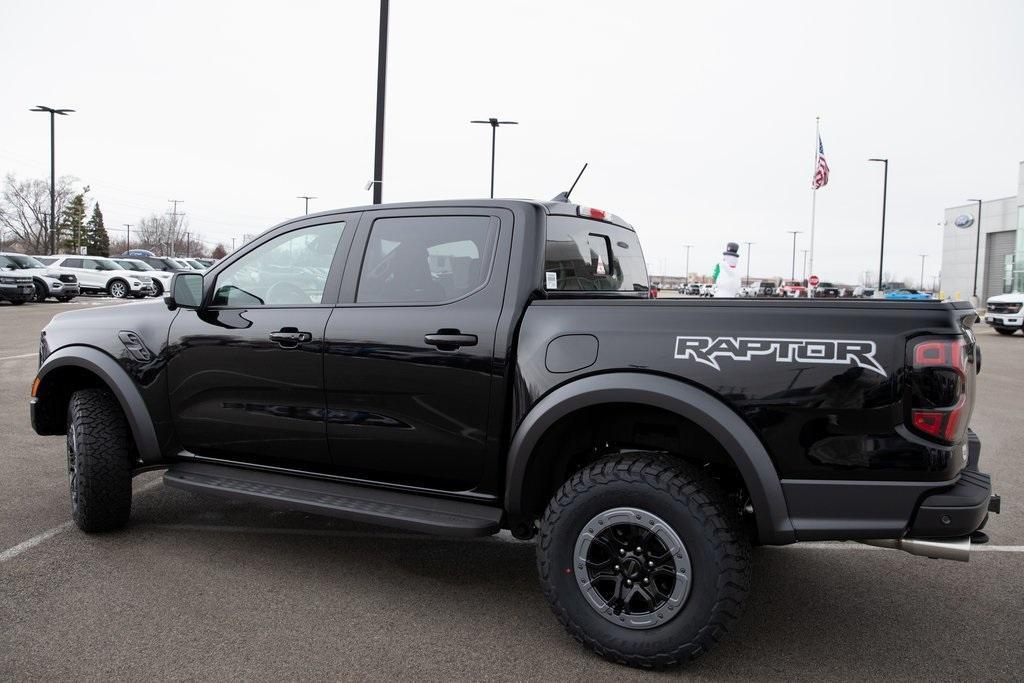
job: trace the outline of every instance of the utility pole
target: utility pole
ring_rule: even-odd
[[[131,224],[123,224],[126,229],[126,252],[130,250],[130,232]]]
[[[305,200],[305,214],[308,215],[309,211],[308,212],[309,204],[309,200],[318,198],[314,196],[297,196],[297,198]]]
[[[375,146],[373,186],[373,203],[379,205],[382,201],[385,105],[387,49],[389,6],[389,0],[380,0],[377,89],[376,108]]]
[[[885,228],[886,218],[887,186],[887,177],[889,160],[886,158],[873,158],[868,161],[880,162],[884,164],[883,194],[882,209],[881,232],[881,238],[879,264],[879,284],[878,289],[880,293],[883,288],[883,269]]]
[[[232,253],[234,252],[235,248],[235,239],[237,238],[232,237]]]
[[[977,203],[976,238],[975,259],[973,287],[973,297],[977,303],[977,286],[979,266],[980,241],[982,214],[982,199],[969,199],[969,201]]]
[[[787,232],[793,235],[793,249],[792,253],[791,274],[791,280],[795,280],[795,264],[796,242],[796,237],[798,234],[802,234],[803,231],[789,230]]]
[[[685,269],[684,278],[687,284],[689,284],[689,273],[690,251],[693,245],[686,244],[688,245],[684,245],[686,249],[686,265]]]
[[[746,280],[747,280],[746,285],[749,286],[750,284],[750,274],[751,246],[755,243],[747,241],[749,242],[746,242],[748,255],[747,257]]]
[[[190,258],[190,232],[186,231],[185,233],[186,237],[186,258]]]
[[[518,125],[517,121],[499,121],[496,117],[492,117],[486,120],[474,120],[470,123],[479,124],[489,124],[492,129],[491,169],[490,184],[490,199],[494,197],[495,161],[496,135],[497,128],[501,125]]]
[[[177,211],[178,204],[183,203],[184,200],[170,199],[167,201],[173,204],[173,208],[171,212],[169,212],[172,218],[172,222],[170,234],[170,253],[166,256],[173,256],[174,246],[176,241],[177,235],[178,224],[177,220],[178,216],[184,216],[184,214]]]

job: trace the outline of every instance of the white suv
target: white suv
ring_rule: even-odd
[[[170,282],[173,277],[174,273],[167,271],[157,270],[146,262],[138,259],[130,258],[122,258],[118,257],[112,259],[119,265],[127,270],[136,272],[148,277],[152,278],[152,284],[154,289],[153,296],[160,296],[170,288]]]
[[[23,254],[8,252],[0,252],[0,271],[31,277],[33,281],[35,301],[42,302],[51,297],[63,302],[69,301],[80,293],[76,277],[70,274],[53,272],[46,266],[32,257]]]
[[[1001,334],[1010,335],[1024,326],[1024,313],[1022,309],[1024,305],[1024,293],[1009,293],[994,296],[987,299],[986,307],[985,322]]]
[[[78,280],[80,288],[83,292],[105,292],[116,298],[139,297],[149,296],[154,291],[151,277],[138,272],[126,270],[111,259],[103,257],[90,256],[59,255],[44,258],[51,271],[74,274]]]

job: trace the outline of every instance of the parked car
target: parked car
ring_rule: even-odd
[[[30,300],[34,297],[35,291],[32,277],[25,275],[13,275],[0,272],[0,301],[7,300],[13,305],[21,305]]]
[[[192,269],[170,257],[148,256],[135,256],[134,258],[146,263],[156,270],[168,272],[172,273],[188,271]]]
[[[933,300],[931,293],[921,292],[915,289],[897,289],[895,290],[887,291],[883,294],[885,299],[896,300]]]
[[[139,272],[126,270],[110,258],[94,256],[77,256],[57,255],[45,258],[51,271],[76,275],[81,292],[106,293],[116,298],[139,298],[151,295],[154,291],[152,278]]]
[[[873,297],[875,293],[875,289],[872,287],[858,286],[853,289],[852,295],[853,297],[864,298],[869,298]]]
[[[972,328],[978,317],[969,303],[869,301],[847,306],[812,299],[795,302],[730,300],[718,305],[676,297],[652,305],[642,248],[632,226],[609,213],[562,202],[476,200],[378,205],[306,216],[268,230],[206,273],[178,272],[164,301],[66,312],[43,329],[29,410],[38,435],[66,434],[72,519],[89,533],[125,527],[131,514],[132,475],[165,467],[166,486],[421,532],[470,537],[507,531],[535,543],[540,583],[556,617],[576,639],[616,662],[649,668],[683,663],[710,649],[734,624],[750,589],[752,564],[769,558],[750,547],[810,541],[860,541],[928,557],[968,560],[972,536],[1000,506],[989,476],[980,470],[981,441],[968,429],[975,403],[978,351]],[[347,572],[375,572],[382,593],[399,589],[388,565],[354,560]],[[937,582],[905,600],[960,601],[965,578],[943,599]],[[72,543],[68,561],[103,544]],[[877,582],[881,571],[872,560],[861,581]],[[809,564],[826,573],[833,563]]]
[[[9,252],[2,252],[0,256],[0,271],[12,272],[24,276],[31,276],[33,283],[35,301],[42,302],[51,297],[62,302],[70,301],[80,293],[77,279],[73,274],[52,272],[47,266],[31,256]]]
[[[782,286],[777,290],[778,296],[789,297],[806,297],[807,290],[802,281],[794,280],[784,280]]]
[[[1024,293],[1008,293],[992,296],[986,301],[985,322],[992,327],[999,333],[1005,335],[1010,335],[1024,327],[1024,315],[1022,315],[1022,306],[1024,306]]]
[[[839,298],[840,294],[840,289],[834,284],[830,282],[822,282],[813,288],[813,296],[819,298]]]
[[[701,294],[701,284],[694,282],[686,285],[685,294],[695,296]]]
[[[138,258],[113,258],[115,262],[127,270],[134,271],[144,274],[152,279],[153,291],[153,296],[162,296],[165,291],[169,291],[170,283],[174,273],[168,271],[158,270],[149,265],[146,261]]]

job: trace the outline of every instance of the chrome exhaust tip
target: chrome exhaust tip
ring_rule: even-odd
[[[896,539],[873,539],[859,541],[863,544],[876,547],[896,549],[918,556],[964,562],[968,562],[970,558],[971,541],[969,535],[961,538],[947,539],[914,539],[910,538]]]

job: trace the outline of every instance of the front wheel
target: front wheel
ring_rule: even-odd
[[[1013,335],[1017,328],[1006,328],[998,327],[994,329],[1000,334],[1003,335]]]
[[[44,283],[36,282],[35,281],[34,286],[35,290],[34,301],[39,303],[43,303],[48,298],[49,294],[48,290]]]
[[[557,617],[572,636],[606,658],[619,663],[647,668],[672,666],[688,662],[712,647],[727,631],[739,615],[749,587],[749,543],[715,482],[687,463],[654,453],[638,453],[602,459],[577,472],[553,497],[541,521],[538,547],[538,567],[544,591]]]
[[[85,532],[111,531],[125,525],[129,517],[132,497],[131,476],[131,456],[133,451],[128,424],[118,402],[107,389],[87,389],[76,391],[69,402],[67,420],[67,461],[73,520]]]
[[[113,280],[108,286],[108,293],[113,297],[122,299],[128,297],[130,292],[128,285],[122,280]]]

